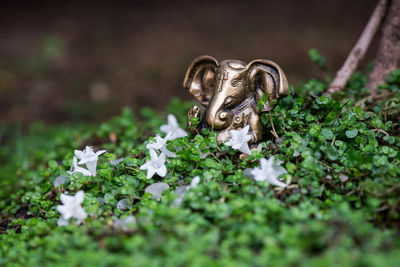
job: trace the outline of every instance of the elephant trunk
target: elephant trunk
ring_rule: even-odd
[[[225,99],[218,97],[214,97],[211,102],[207,110],[206,117],[207,123],[215,129],[223,129],[227,127],[231,124],[232,119],[232,115],[231,112],[230,112],[223,110],[223,100]]]

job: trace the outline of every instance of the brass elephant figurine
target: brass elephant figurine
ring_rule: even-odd
[[[249,132],[253,138],[249,141],[250,146],[262,140],[262,125],[260,120],[260,112],[264,112],[271,110],[275,107],[270,102],[275,99],[278,99],[289,94],[289,85],[286,76],[280,67],[275,63],[268,60],[258,59],[247,64],[241,61],[235,60],[226,60],[219,62],[211,56],[200,56],[193,61],[188,68],[183,85],[202,105],[206,109],[201,116],[201,107],[195,106],[188,111],[187,125],[192,127],[191,118],[196,117],[200,119],[200,123],[196,128],[210,127],[213,129],[219,130],[218,141],[223,142],[230,138],[229,130],[240,129],[249,124]],[[257,104],[266,91],[268,94],[268,102],[264,104],[261,111],[258,110]]]

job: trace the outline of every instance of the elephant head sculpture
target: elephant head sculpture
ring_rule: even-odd
[[[268,111],[274,108],[270,101],[283,97],[289,94],[289,87],[287,79],[281,68],[275,63],[268,60],[258,59],[246,64],[244,62],[236,60],[226,60],[219,62],[215,59],[209,56],[200,56],[193,61],[190,65],[185,76],[183,85],[201,104],[206,109],[202,116],[200,113],[201,109],[197,106],[192,107],[188,114],[187,126],[191,126],[191,118],[198,117],[201,123],[196,127],[209,127],[220,131],[217,140],[223,142],[230,138],[229,130],[241,128],[248,124],[252,138],[249,142],[250,145],[259,142],[262,137],[262,125],[260,121],[260,113]],[[268,93],[268,101],[259,112],[257,103],[265,93]]]

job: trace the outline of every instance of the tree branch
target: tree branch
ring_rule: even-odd
[[[386,13],[388,2],[388,0],[379,0],[379,1],[365,28],[360,37],[348,56],[345,62],[341,68],[337,73],[335,78],[327,91],[328,94],[331,95],[344,89],[349,79],[356,69],[360,61],[364,56],[370,44]]]
[[[385,82],[387,77],[390,73],[393,70],[399,66],[400,54],[400,0],[392,0],[389,9],[387,18],[385,19],[385,23],[383,29],[383,34],[379,46],[377,55],[374,61],[373,69],[368,78],[368,81],[366,87],[370,90],[372,99],[377,96],[377,86]]]

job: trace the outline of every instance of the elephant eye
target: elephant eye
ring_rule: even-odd
[[[231,86],[233,87],[237,87],[240,83],[242,81],[239,79],[233,79],[231,82]]]
[[[226,106],[227,106],[231,104],[233,101],[235,99],[231,96],[229,96],[225,99],[224,104]]]

